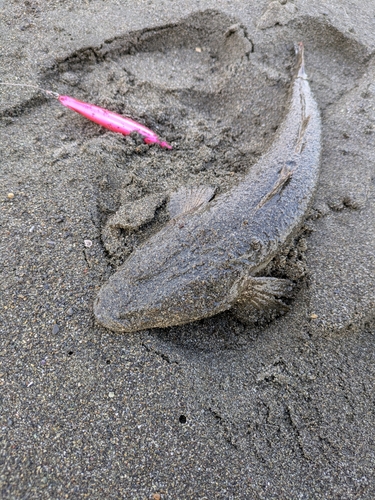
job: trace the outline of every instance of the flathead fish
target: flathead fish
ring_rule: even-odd
[[[298,69],[292,85],[290,109],[270,150],[266,153],[237,186],[225,193],[214,197],[214,189],[204,186],[182,188],[171,196],[169,207],[171,219],[160,231],[139,247],[101,289],[94,305],[95,315],[99,323],[114,331],[132,332],[151,328],[185,324],[231,309],[245,321],[254,311],[286,309],[282,298],[289,295],[292,283],[288,280],[262,276],[262,271],[280,249],[296,235],[312,202],[318,179],[321,147],[321,123],[319,111],[310,89],[304,66],[303,44],[299,44]]]

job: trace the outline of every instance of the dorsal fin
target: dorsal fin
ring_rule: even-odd
[[[215,189],[209,186],[201,185],[202,186],[183,187],[171,195],[168,207],[171,218],[174,218],[184,213],[189,212],[209,202],[215,194]]]

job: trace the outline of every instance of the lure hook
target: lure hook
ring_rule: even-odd
[[[29,84],[12,83],[8,82],[0,82],[0,85],[11,86],[15,86],[28,87],[33,88],[39,91],[43,92],[49,96],[55,98],[55,99],[59,99],[60,95],[57,93],[56,92],[44,89],[38,86],[33,85]]]

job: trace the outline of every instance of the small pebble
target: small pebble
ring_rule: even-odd
[[[115,394],[113,392],[109,392],[108,395],[109,398],[114,398],[115,396]]]
[[[13,199],[14,197],[14,193],[8,193],[7,197],[9,198],[7,199]]]
[[[73,309],[74,308],[69,308],[67,311],[67,315],[70,316],[72,316],[74,312]]]
[[[152,495],[152,499],[155,500],[159,500],[161,499],[161,495],[159,493],[155,493]]]
[[[317,319],[318,317],[318,315],[314,313],[313,312],[310,316],[311,319]]]
[[[48,240],[47,243],[48,246],[52,247],[56,245],[56,242],[52,241],[53,240]]]
[[[91,240],[84,240],[84,243],[85,247],[89,248],[89,247],[93,246],[91,245],[93,244]]]
[[[201,53],[202,51],[202,49],[200,47],[196,47],[195,50],[196,52]]]
[[[54,324],[52,329],[52,333],[55,334],[57,334],[59,331],[59,325],[55,324]]]

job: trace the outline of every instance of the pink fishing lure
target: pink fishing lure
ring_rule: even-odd
[[[128,135],[133,132],[136,132],[143,136],[145,144],[158,144],[162,147],[169,149],[173,147],[166,142],[160,140],[158,136],[153,131],[131,119],[110,111],[91,104],[80,101],[68,96],[62,95],[58,95],[58,100],[65,106],[79,113],[94,122],[114,132],[120,133],[124,135]]]

